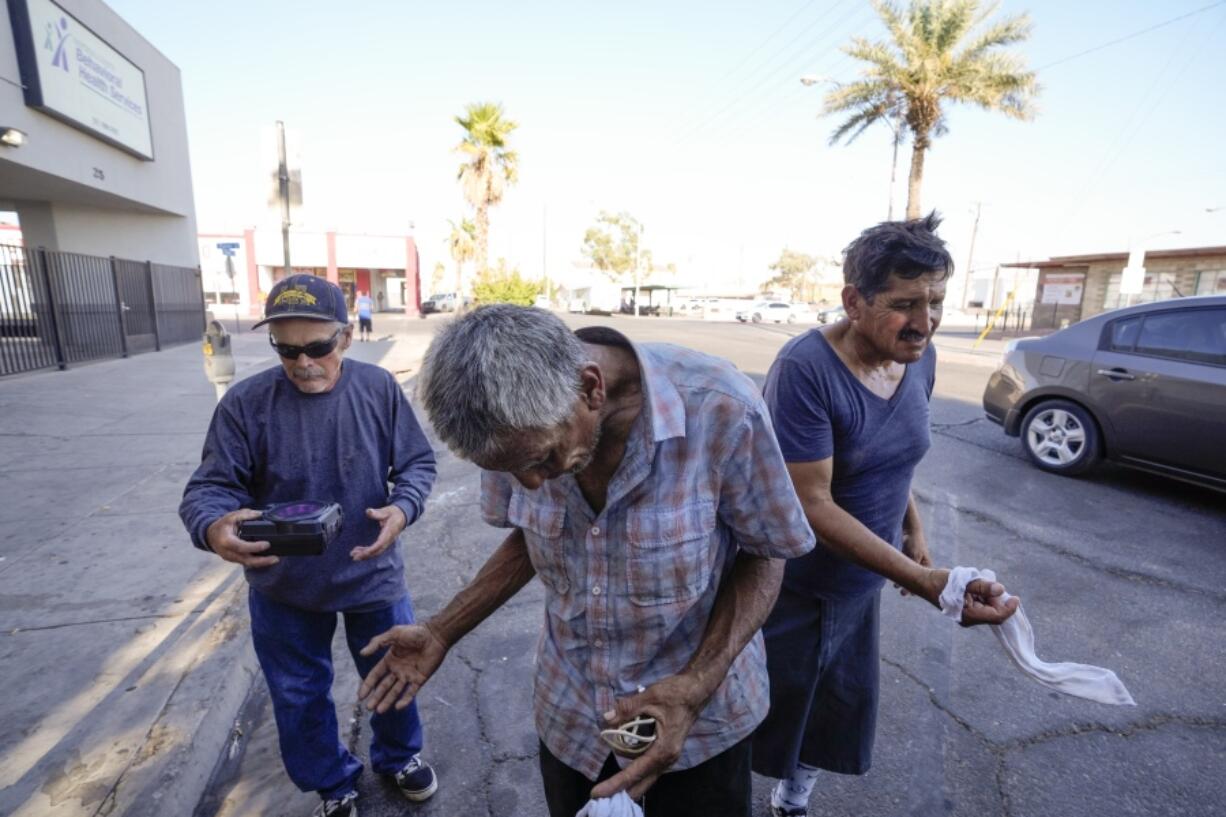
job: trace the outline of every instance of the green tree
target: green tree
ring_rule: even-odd
[[[469,104],[462,115],[455,117],[455,121],[464,129],[464,137],[454,150],[465,157],[459,169],[458,176],[465,198],[474,208],[475,244],[475,257],[478,274],[485,269],[488,262],[489,208],[502,200],[507,186],[516,182],[518,177],[518,155],[507,146],[509,137],[519,124],[507,118],[501,104],[485,102]]]
[[[474,258],[476,250],[476,227],[470,219],[462,219],[458,224],[454,221],[449,220],[451,230],[446,241],[450,254],[456,265],[455,289],[457,297],[457,311],[462,311],[463,303],[463,267],[464,263]]]
[[[804,296],[814,287],[813,274],[817,264],[817,258],[784,247],[779,259],[768,268],[777,274],[762,285],[763,292],[779,288],[788,290],[795,301],[810,300]]]
[[[583,241],[582,252],[595,268],[605,273],[614,281],[618,281],[633,270],[637,260],[641,261],[640,244],[642,225],[626,211],[614,214],[601,210],[594,226],[587,229]]]
[[[507,303],[529,306],[533,304],[536,297],[544,291],[543,281],[533,281],[523,278],[518,269],[508,269],[506,259],[500,259],[496,269],[487,268],[479,272],[473,288],[474,298],[478,304]]]
[[[430,292],[432,295],[440,292],[444,281],[446,270],[446,266],[442,261],[438,261],[434,266],[431,277],[431,287]]]
[[[889,0],[871,0],[889,34],[889,41],[875,42],[856,36],[843,51],[866,64],[859,80],[836,87],[825,99],[824,114],[848,114],[830,138],[831,145],[845,139],[849,144],[872,124],[888,119],[900,120],[913,141],[906,218],[919,218],[925,154],[935,137],[947,131],[944,104],[967,103],[1023,121],[1033,118],[1033,101],[1040,90],[1033,71],[1026,70],[1022,56],[1005,49],[1028,38],[1032,27],[1027,14],[990,21],[1000,6],[996,1],[983,5],[980,0],[913,0],[905,12]]]

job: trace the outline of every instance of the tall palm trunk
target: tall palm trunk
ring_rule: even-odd
[[[475,243],[476,274],[480,275],[484,273],[488,265],[489,206],[488,201],[483,201],[477,205],[474,219],[476,228]]]
[[[906,219],[910,220],[920,218],[921,214],[921,190],[925,153],[931,143],[926,133],[916,133],[913,143],[913,149],[910,168]]]

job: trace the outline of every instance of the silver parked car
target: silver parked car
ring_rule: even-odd
[[[1145,304],[1100,314],[1048,336],[1014,341],[1008,346],[1002,365],[991,375],[983,397],[985,413],[1011,436],[1020,436],[1025,451],[1038,468],[1070,476],[1087,472],[1102,457],[1129,466],[1226,490],[1226,296],[1198,296]]]

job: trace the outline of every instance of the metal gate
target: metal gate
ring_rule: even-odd
[[[160,342],[157,336],[157,317],[155,312],[150,268],[147,263],[117,259],[111,259],[114,270],[116,295],[121,313],[128,353],[160,349]]]
[[[204,306],[200,270],[137,261],[0,245],[0,376],[102,358],[158,349],[165,343],[180,343],[199,339],[204,323]]]

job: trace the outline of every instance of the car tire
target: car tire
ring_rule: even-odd
[[[756,312],[752,317],[752,322],[756,324],[762,322],[762,316]]]
[[[793,324],[797,321],[794,315],[789,315],[786,320],[787,325],[788,324]]]
[[[1063,400],[1050,400],[1038,403],[1027,412],[1021,424],[1020,434],[1023,447],[1030,460],[1042,470],[1066,476],[1074,476],[1086,473],[1096,465],[1101,456],[1101,436],[1096,422],[1087,410],[1075,403]]]

